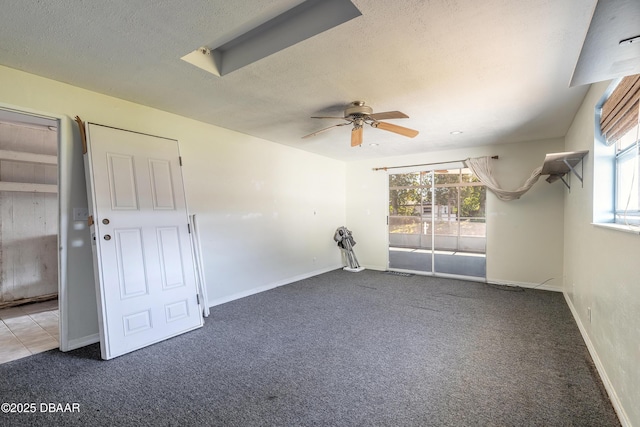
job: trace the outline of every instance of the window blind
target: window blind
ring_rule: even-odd
[[[602,106],[600,125],[601,131],[606,140],[607,145],[611,145],[614,143],[637,124],[639,119],[640,99],[640,74],[624,77],[609,97]]]

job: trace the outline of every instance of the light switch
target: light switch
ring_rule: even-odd
[[[88,208],[73,208],[73,220],[76,221],[86,221],[88,218]]]

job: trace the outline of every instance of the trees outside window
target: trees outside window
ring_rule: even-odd
[[[486,237],[486,218],[486,189],[467,168],[460,169],[439,170],[389,175],[389,233],[428,234],[432,232],[441,236],[471,236]]]

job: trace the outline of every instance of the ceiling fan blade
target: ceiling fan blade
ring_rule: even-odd
[[[303,139],[306,138],[312,137],[319,134],[327,131],[333,129],[333,128],[343,126],[351,124],[349,123],[340,123],[342,124],[338,124],[322,129],[302,137]]]
[[[380,129],[392,132],[411,138],[417,136],[419,132],[416,130],[384,122],[373,122],[372,126]]]
[[[408,118],[410,117],[401,112],[397,111],[387,111],[389,112],[385,112],[369,114],[369,117],[375,120],[384,120],[393,119]]]
[[[357,126],[352,129],[351,136],[351,145],[352,147],[359,146],[362,144],[363,140],[363,127],[361,126]]]

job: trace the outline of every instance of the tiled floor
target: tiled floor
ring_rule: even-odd
[[[58,327],[59,321],[58,300],[52,300],[45,302],[25,305],[0,310],[0,364],[59,347],[59,331]]]

